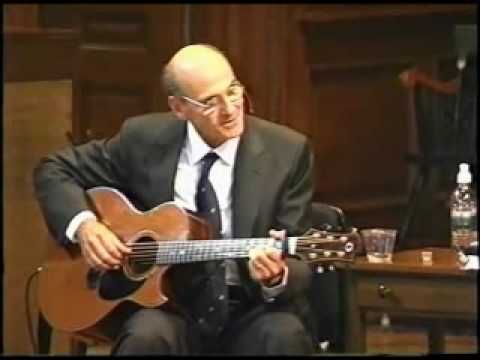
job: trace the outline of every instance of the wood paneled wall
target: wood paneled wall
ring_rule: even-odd
[[[183,20],[183,7],[178,5],[125,5],[107,6],[97,5],[93,6],[77,6],[78,22],[81,36],[75,66],[73,85],[73,142],[78,143],[93,138],[99,138],[111,135],[117,130],[126,117],[136,115],[154,110],[167,111],[166,97],[160,85],[160,75],[163,65],[171,54],[183,44],[182,26]]]
[[[38,27],[38,18],[39,6],[34,4],[20,5],[7,4],[3,6],[3,15],[4,25],[5,29],[12,28],[20,28],[18,27],[31,28]]]
[[[48,234],[39,206],[34,197],[32,173],[40,158],[67,145],[65,134],[71,127],[71,80],[44,82],[10,82],[4,85],[3,97],[4,101],[3,118],[4,140],[3,163],[3,199],[4,203],[3,222],[3,281],[2,293],[3,304],[2,329],[3,355],[29,355],[34,353],[29,336],[25,305],[27,280],[45,260],[54,243]],[[30,285],[30,297],[28,301],[33,329],[35,336],[35,331],[38,305],[36,299],[37,282],[38,278],[34,278]]]
[[[3,35],[4,47],[4,81],[43,81],[48,80],[71,79],[73,67],[72,61],[77,47],[78,33],[73,24],[71,11],[69,7],[56,4],[47,5],[35,4],[24,5],[16,4],[3,5],[4,15]]]

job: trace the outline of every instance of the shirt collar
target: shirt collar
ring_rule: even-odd
[[[212,151],[216,153],[222,161],[228,165],[233,166],[240,138],[241,137],[237,137],[229,139],[217,147],[213,149],[207,144],[204,141],[190,121],[187,121],[187,132],[186,147],[188,160],[191,165],[193,165],[200,161],[206,154]]]

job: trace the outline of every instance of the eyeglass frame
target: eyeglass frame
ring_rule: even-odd
[[[217,109],[220,105],[220,103],[215,105],[208,105],[201,102],[197,100],[195,100],[187,96],[179,96],[184,100],[185,100],[190,103],[199,107],[204,111],[207,112],[212,112]],[[240,99],[234,101],[234,102],[227,100],[233,104],[236,104],[241,102],[245,93],[245,87],[240,82],[236,81],[238,83],[234,84],[242,89],[242,96],[238,98]]]

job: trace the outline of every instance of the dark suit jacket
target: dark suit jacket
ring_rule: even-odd
[[[94,141],[75,147],[70,147],[43,159],[34,172],[35,190],[49,229],[56,239],[63,245],[69,241],[65,236],[66,228],[72,217],[82,210],[89,209],[84,190],[97,186],[110,186],[118,189],[126,195],[139,210],[147,210],[167,201],[173,200],[174,182],[177,164],[186,133],[186,122],[177,119],[170,113],[154,113],[128,119],[118,134],[110,139]],[[265,237],[271,228],[286,229],[289,235],[301,234],[310,227],[309,211],[313,190],[313,156],[305,136],[285,127],[251,116],[245,116],[245,130],[240,142],[235,166],[232,198],[233,208],[233,237]],[[304,297],[304,290],[309,286],[310,272],[306,264],[288,259],[289,277],[287,289],[270,306],[289,306],[294,303],[304,319],[308,318],[308,306]],[[262,303],[260,287],[249,278],[246,260],[238,261],[242,278],[251,297]],[[191,277],[206,276],[203,272],[193,271]],[[184,298],[192,301],[192,293],[184,293]]]

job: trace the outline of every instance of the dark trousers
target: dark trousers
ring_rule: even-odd
[[[212,338],[204,337],[194,323],[181,315],[162,308],[154,309],[141,309],[134,313],[123,325],[116,337],[116,341],[112,349],[112,355],[143,354],[170,355],[204,354],[261,355],[307,355],[313,353],[313,343],[311,337],[298,317],[292,312],[267,309],[266,305],[262,304],[251,308],[238,308],[234,306],[231,310],[230,320],[218,337]]]

